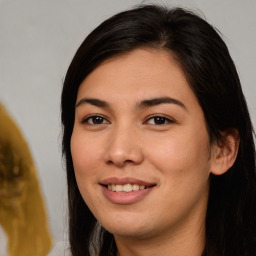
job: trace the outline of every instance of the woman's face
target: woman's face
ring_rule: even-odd
[[[129,237],[151,237],[161,234],[171,235],[185,227],[203,224],[207,205],[209,184],[209,175],[212,163],[212,149],[210,145],[203,112],[187,82],[181,69],[165,51],[161,51],[137,49],[127,54],[104,62],[98,67],[81,83],[77,97],[74,128],[71,140],[71,150],[77,184],[84,200],[94,215],[105,228],[116,236]]]

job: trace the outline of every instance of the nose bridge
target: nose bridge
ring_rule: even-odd
[[[141,148],[138,142],[139,137],[135,127],[131,124],[124,121],[114,125],[109,138],[107,150],[106,155],[106,162],[120,166],[121,166],[127,163],[139,164],[143,159],[143,153]]]

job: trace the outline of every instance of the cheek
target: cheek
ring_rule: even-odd
[[[101,141],[90,138],[90,136],[82,136],[78,132],[74,131],[72,135],[71,140],[70,146],[71,148],[71,152],[74,168],[76,175],[83,176],[88,176],[95,175],[95,168],[97,168],[99,164],[102,157],[103,152],[102,151],[102,145]]]
[[[174,133],[165,137],[161,138],[161,140],[157,139],[155,142],[151,142],[151,147],[147,147],[150,151],[155,160],[159,159],[159,163],[166,164],[178,163],[182,165],[188,163],[188,162],[198,164],[202,161],[204,162],[209,160],[210,155],[209,148],[208,136],[206,132],[202,132],[205,133],[200,135],[187,132],[188,133],[182,132],[184,133]]]
[[[210,171],[209,151],[208,136],[207,131],[203,130],[199,135],[197,132],[186,131],[173,133],[171,136],[168,136],[157,143],[154,143],[154,147],[149,147],[148,154],[150,155],[148,158],[155,167],[162,172],[164,178],[163,182],[172,184],[173,189],[177,189],[181,186],[185,186],[190,187],[207,182]]]
[[[190,211],[193,207],[201,202],[206,202],[208,197],[209,178],[210,168],[208,141],[208,137],[207,132],[205,135],[198,137],[185,136],[184,132],[182,137],[177,134],[171,138],[164,140],[157,146],[151,148],[150,155],[151,163],[161,174],[161,190],[162,196],[159,202],[159,207],[164,205],[166,214],[168,219],[168,214],[171,208],[174,216],[179,216],[181,212],[185,214]]]
[[[77,185],[82,196],[88,207],[93,211],[99,207],[100,207],[100,199],[97,193],[94,193],[96,187],[98,186],[97,173],[96,169],[99,169],[99,157],[100,153],[99,150],[99,146],[96,142],[92,143],[91,142],[88,136],[83,136],[75,131],[74,131],[72,135],[70,144],[73,163]]]
[[[95,185],[97,185],[97,174],[94,169],[97,168],[98,162],[99,154],[97,154],[98,145],[94,143],[90,143],[90,139],[84,139],[88,137],[81,136],[75,129],[72,135],[70,144],[73,163],[75,174],[77,184],[81,194],[88,206],[90,205],[90,198],[92,198],[92,193],[95,189]]]

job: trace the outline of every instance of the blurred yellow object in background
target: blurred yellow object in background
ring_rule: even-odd
[[[1,103],[0,106],[0,224],[4,230],[8,237],[8,252],[10,256],[45,256],[50,251],[52,242],[48,226],[46,211],[39,184],[36,173],[36,169],[28,146],[21,132],[15,123],[10,117]]]

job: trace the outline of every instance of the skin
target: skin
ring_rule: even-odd
[[[74,127],[71,142],[71,150],[76,178],[79,189],[86,203],[99,222],[110,232],[114,234],[118,250],[118,255],[122,256],[135,255],[165,255],[180,256],[189,255],[194,256],[201,255],[204,245],[205,232],[204,227],[209,187],[209,176],[211,172],[225,172],[232,161],[223,162],[223,149],[215,143],[210,145],[203,112],[195,96],[189,86],[181,69],[170,56],[167,52],[148,49],[138,49],[118,57],[105,61],[86,77],[79,87]],[[125,204],[112,203],[104,194],[100,182],[111,177],[123,178],[130,177],[156,184],[148,194],[135,203]],[[142,104],[143,101],[163,97],[173,98],[174,102],[168,102],[152,105]],[[97,99],[106,102],[108,106],[97,106],[93,103],[85,100],[89,98]],[[164,117],[158,124],[156,116]]]

